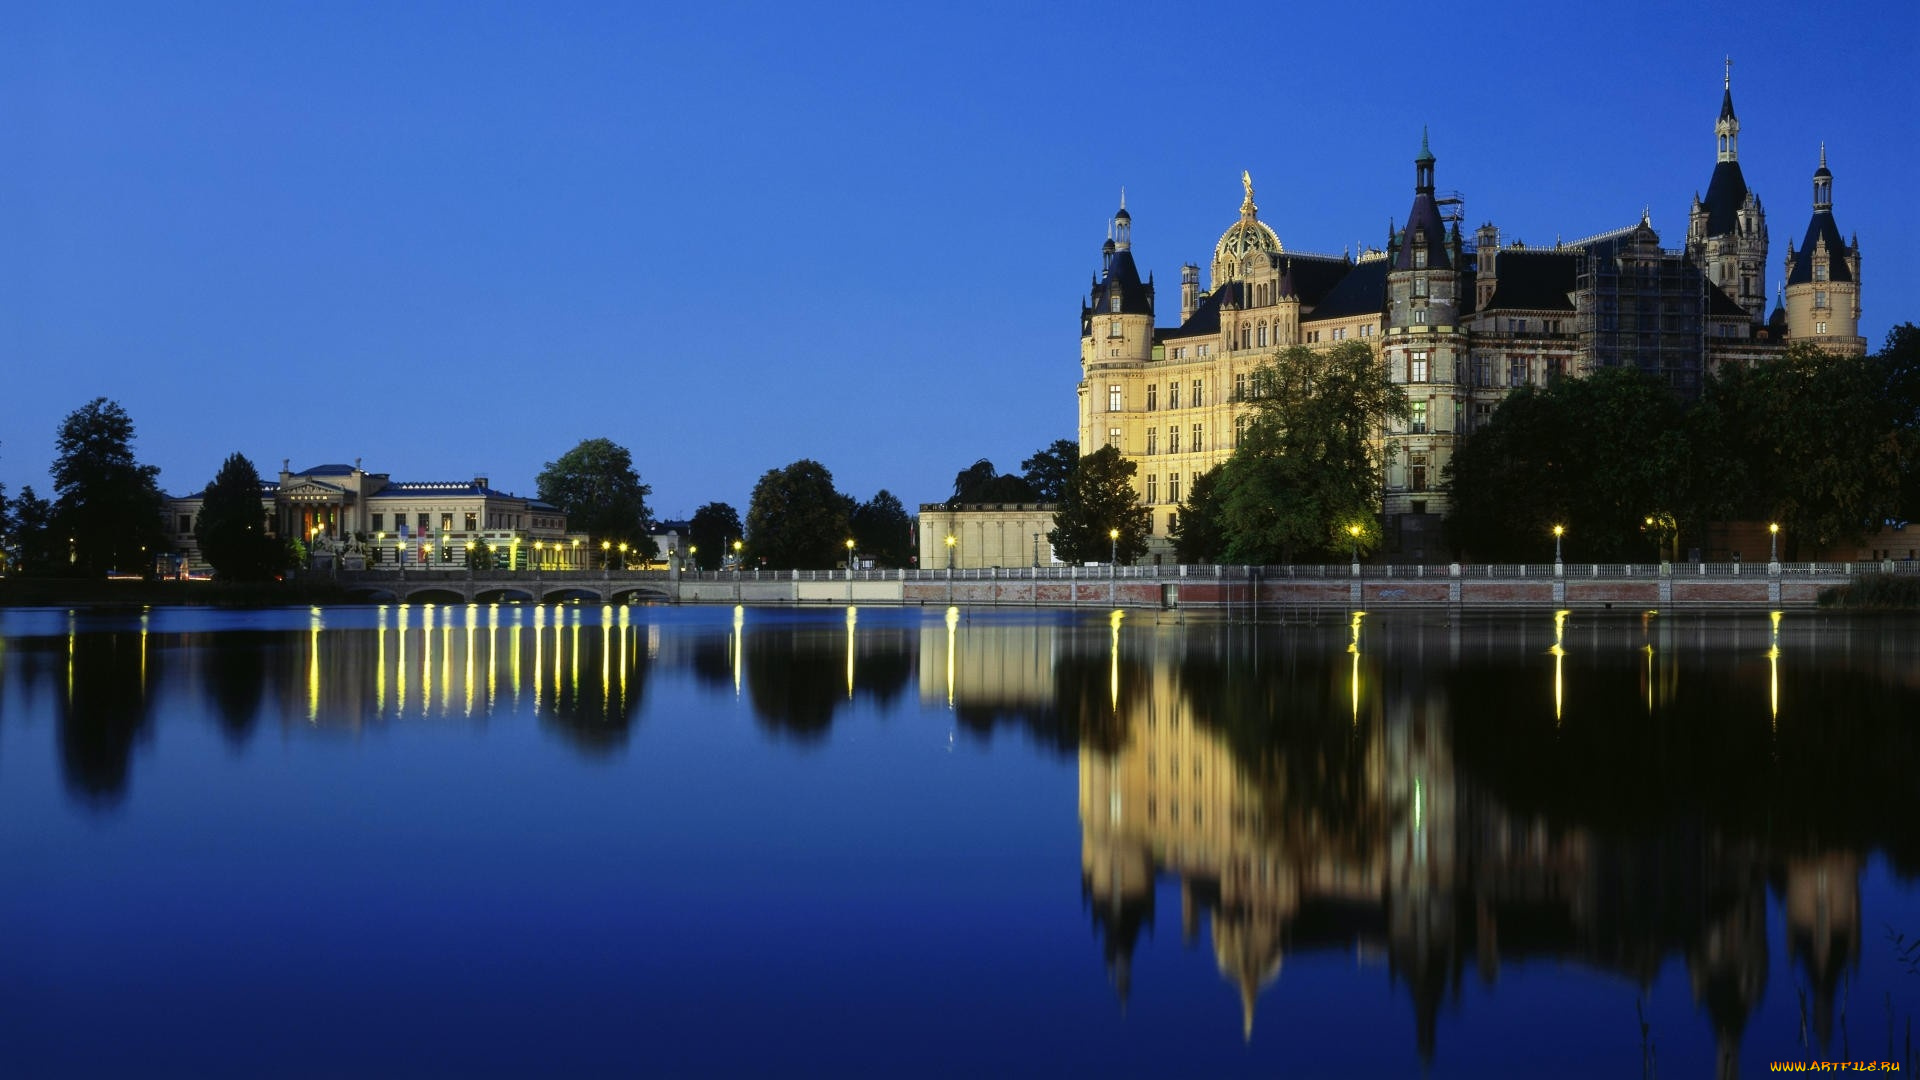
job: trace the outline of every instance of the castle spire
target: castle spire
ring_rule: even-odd
[[[1737,162],[1737,138],[1740,127],[1731,98],[1730,79],[1731,61],[1730,56],[1726,62],[1726,70],[1723,80],[1723,103],[1715,125],[1717,144],[1717,160],[1721,162]]]

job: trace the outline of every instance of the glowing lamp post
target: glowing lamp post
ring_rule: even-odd
[[[1775,571],[1778,569],[1777,540],[1780,526],[1776,523],[1769,523],[1768,528],[1770,536],[1770,556],[1769,561]]]
[[[1110,577],[1117,577],[1117,542],[1120,532],[1117,528],[1113,528],[1109,530],[1110,544]]]
[[[855,540],[851,538],[844,541],[844,545],[847,550],[847,565],[848,579],[852,581],[855,562],[854,556],[855,548]]]
[[[1555,539],[1555,573],[1560,574],[1562,565],[1562,538],[1565,530],[1563,525],[1556,524],[1551,528]]]
[[[740,570],[742,561],[743,543],[740,539],[735,539],[732,543],[732,548],[734,569],[736,573]]]
[[[945,536],[944,542],[947,549],[948,561],[947,568],[950,574],[955,566],[955,548],[957,541],[956,536],[949,534]]]
[[[601,544],[603,555],[603,570],[610,570],[611,552],[611,542],[607,540],[603,539]]]
[[[627,558],[627,554],[629,547],[629,543],[623,542],[618,545],[618,550],[622,556],[622,560],[623,570],[628,568]]]
[[[1358,541],[1362,531],[1362,527],[1356,523],[1348,525],[1348,530],[1352,545],[1352,571],[1357,577],[1359,570]]]
[[[585,565],[581,562],[580,549],[581,540],[577,537],[572,539],[571,543],[572,549],[571,568],[576,569],[583,569]]]

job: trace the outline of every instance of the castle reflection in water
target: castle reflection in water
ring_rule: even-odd
[[[1646,988],[1669,957],[1681,958],[1714,1031],[1720,1073],[1736,1074],[1742,1033],[1768,982],[1767,892],[1782,900],[1791,962],[1804,968],[1812,1035],[1831,1044],[1836,993],[1861,950],[1860,881],[1867,852],[1882,847],[1906,874],[1914,870],[1912,716],[1918,714],[1912,648],[1867,628],[1809,628],[1784,649],[1779,615],[1766,622],[1632,618],[1434,623],[1353,617],[1349,625],[1246,628],[1127,620],[1116,612],[1108,629],[962,624],[921,643],[922,696],[944,698],[975,727],[1019,716],[1051,738],[1072,730],[1078,758],[1083,890],[1123,1003],[1140,934],[1156,920],[1156,880],[1177,878],[1181,937],[1191,946],[1205,936],[1221,976],[1239,991],[1244,1034],[1252,1038],[1261,991],[1282,978],[1288,957],[1328,950],[1377,964],[1411,997],[1420,1055],[1432,1056],[1438,1011],[1457,996],[1469,968],[1491,985],[1505,965],[1545,958],[1618,974]],[[1782,686],[1782,658],[1796,646],[1802,684]]]
[[[773,738],[805,742],[826,737],[839,711],[860,700],[884,712],[910,703],[979,735],[1013,728],[1051,753],[1078,756],[1082,886],[1115,991],[1124,1003],[1141,934],[1158,919],[1156,882],[1177,879],[1182,939],[1208,947],[1252,1038],[1263,990],[1284,979],[1288,958],[1324,951],[1375,964],[1410,997],[1421,1055],[1432,1056],[1437,1018],[1469,976],[1496,983],[1503,966],[1545,958],[1618,974],[1644,987],[1678,957],[1715,1032],[1722,1072],[1736,1068],[1741,1035],[1769,980],[1768,894],[1780,902],[1813,1036],[1832,1042],[1836,990],[1860,957],[1862,868],[1877,850],[1905,877],[1920,867],[1912,809],[1920,763],[1915,637],[1867,624],[1805,618],[1507,617],[1447,622],[1364,617],[1305,625],[1245,625],[1115,613],[1105,620],[984,614],[734,612],[729,626],[678,623],[642,608],[426,606],[359,611],[357,624],[316,608],[301,629],[162,632],[141,628],[11,637],[0,657],[0,683],[51,692],[68,789],[84,803],[111,807],[125,796],[129,758],[168,679],[191,683],[231,738],[243,741],[262,717],[324,733],[398,722],[468,723],[530,714],[587,755],[617,751],[633,737],[650,681],[671,670],[743,699]]]

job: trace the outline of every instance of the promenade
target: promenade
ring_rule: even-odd
[[[1273,566],[1167,566],[999,568],[987,570],[684,571],[551,571],[381,570],[341,571],[332,579],[369,600],[419,602],[560,602],[791,605],[953,605],[979,607],[1138,608],[1233,611],[1452,609],[1491,610],[1804,609],[1816,606],[1820,592],[1869,573],[1920,573],[1920,565],[1906,561],[1863,563],[1494,564],[1352,564]]]

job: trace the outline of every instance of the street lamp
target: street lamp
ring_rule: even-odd
[[[610,569],[610,562],[611,542],[607,540],[603,539],[601,543],[603,554],[603,570]]]
[[[1552,531],[1555,538],[1555,560],[1556,568],[1558,568],[1562,562],[1562,537],[1564,533],[1564,526],[1557,524],[1552,527]]]
[[[737,573],[740,569],[742,560],[743,544],[742,540],[736,539],[732,542],[733,562],[733,568]]]
[[[948,565],[947,569],[951,572],[954,568],[955,558],[955,548],[957,541],[956,536],[949,534],[945,536],[944,542],[948,553]]]
[[[852,578],[854,567],[854,559],[855,539],[849,538],[843,542],[847,550],[847,567],[849,580],[853,579]]]
[[[584,569],[583,565],[581,561],[579,549],[581,542],[580,538],[576,537],[571,540],[572,552],[571,563],[573,569]]]
[[[618,550],[622,556],[623,571],[628,568],[627,557],[629,546],[627,542],[623,542],[618,545]]]
[[[1348,531],[1350,535],[1352,546],[1352,562],[1356,570],[1359,564],[1358,549],[1358,540],[1363,529],[1358,523],[1348,525]]]
[[[691,565],[692,569],[697,572],[699,568],[697,560],[697,545],[690,544],[687,553],[688,561]]]
[[[1117,528],[1111,528],[1109,532],[1110,542],[1110,577],[1117,576],[1117,542],[1120,532]]]
[[[533,545],[535,553],[534,558],[534,564],[536,569],[543,569],[543,557],[542,553],[544,545],[543,541],[535,541]]]
[[[1770,536],[1770,563],[1777,563],[1777,538],[1780,526],[1776,523],[1769,523],[1768,529]]]

